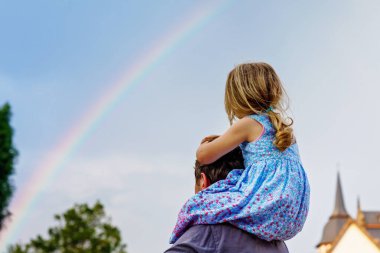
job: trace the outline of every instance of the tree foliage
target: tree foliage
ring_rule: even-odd
[[[17,151],[13,145],[13,130],[10,124],[11,114],[11,109],[9,104],[5,104],[4,106],[0,108],[0,231],[4,226],[5,219],[10,216],[10,212],[8,209],[9,204],[14,191],[14,186],[12,183],[11,177],[14,173],[14,166],[15,160],[17,156]]]
[[[126,253],[126,245],[122,243],[122,238],[118,229],[110,224],[110,218],[106,217],[103,205],[99,201],[91,208],[86,204],[78,204],[61,215],[55,215],[55,219],[59,225],[48,229],[48,237],[46,239],[39,235],[34,239],[31,240],[28,244],[24,245],[17,244],[9,248],[8,253],[99,253]]]

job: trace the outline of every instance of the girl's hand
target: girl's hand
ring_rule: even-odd
[[[196,155],[197,160],[203,165],[212,163],[235,148],[240,144],[246,141],[250,142],[256,140],[263,132],[263,127],[260,123],[253,119],[248,117],[244,117],[233,124],[223,135],[219,136],[215,135],[211,135],[204,138],[201,143],[197,150]]]
[[[220,136],[221,135],[211,135],[204,137],[201,142],[201,144],[205,143],[206,142],[210,142],[214,140]]]

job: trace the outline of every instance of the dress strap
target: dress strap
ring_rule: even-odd
[[[255,120],[261,124],[264,128],[264,132],[269,132],[273,131],[273,127],[270,120],[268,115],[266,114],[252,114],[247,117],[249,117]]]

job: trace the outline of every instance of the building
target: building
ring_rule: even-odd
[[[375,212],[363,211],[361,208],[359,198],[358,201],[356,218],[351,217],[346,210],[342,190],[340,178],[338,173],[335,203],[334,209],[328,221],[324,227],[321,241],[316,245],[318,253],[380,253],[380,211]]]

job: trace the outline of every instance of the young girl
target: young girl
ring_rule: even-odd
[[[170,240],[172,244],[180,237],[189,226],[196,224],[213,224],[227,222],[260,238],[268,241],[275,240],[286,240],[295,236],[302,228],[308,212],[310,191],[308,180],[300,160],[298,149],[291,126],[292,120],[288,121],[283,118],[284,109],[282,104],[285,93],[279,78],[272,67],[265,63],[250,63],[238,65],[228,75],[225,92],[225,107],[231,126],[226,133],[212,141],[216,136],[210,136],[203,139],[197,151],[197,160],[202,164],[210,164],[239,145],[243,151],[245,170],[240,172],[232,171],[227,178],[214,184],[190,198],[180,211],[176,225]]]

